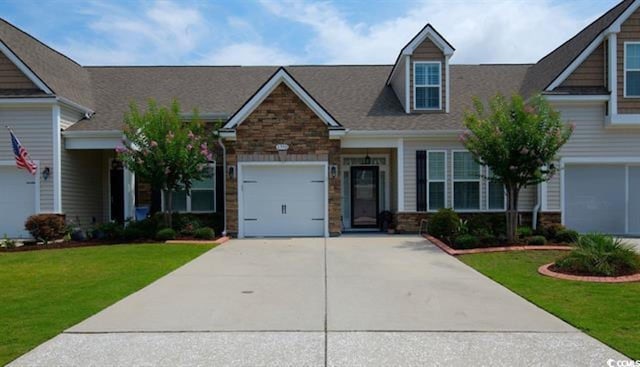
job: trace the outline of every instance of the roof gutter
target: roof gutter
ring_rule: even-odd
[[[381,137],[379,138],[388,137],[456,137],[466,130],[462,129],[455,129],[453,130],[349,130],[345,133],[347,137]]]

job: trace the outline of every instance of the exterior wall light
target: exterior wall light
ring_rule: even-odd
[[[286,160],[286,155],[289,148],[289,145],[285,144],[277,144],[276,147],[277,152],[278,150],[279,159],[282,161]]]
[[[235,167],[234,165],[230,165],[228,168],[228,175],[230,179],[234,179],[235,177]]]
[[[45,167],[42,172],[42,177],[44,181],[47,181],[50,176],[50,174],[51,172],[49,167]]]
[[[338,174],[338,169],[337,165],[331,165],[329,169],[329,173],[331,178],[336,178]]]

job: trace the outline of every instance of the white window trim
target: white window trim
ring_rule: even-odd
[[[503,207],[502,209],[493,209],[489,207],[490,200],[489,199],[489,183],[490,185],[491,181],[489,178],[489,171],[490,171],[488,166],[484,166],[485,172],[486,172],[485,187],[485,201],[486,205],[485,207],[486,211],[491,212],[502,212],[506,211],[507,204],[507,200],[506,189],[504,189],[504,194]],[[504,184],[503,187],[504,188]]]
[[[443,208],[448,208],[447,201],[448,196],[447,179],[448,175],[447,155],[447,150],[428,150],[426,160],[426,188],[427,198],[426,196],[427,204],[427,212],[435,212],[439,209],[431,209],[429,200],[430,196],[429,183],[432,182],[440,182],[444,183],[444,203]],[[432,180],[429,176],[429,155],[432,153],[444,153],[444,179],[436,179]]]
[[[442,63],[439,61],[414,61],[413,66],[413,109],[420,111],[437,111],[442,109]],[[428,87],[430,88],[437,87],[439,92],[438,97],[439,103],[437,108],[418,108],[416,102],[416,91],[418,87]],[[416,80],[416,67],[421,64],[434,64],[438,65],[439,77],[439,81],[438,85],[432,84],[417,85]]]
[[[482,165],[479,165],[478,170],[478,179],[455,179],[455,153],[471,153],[467,150],[451,150],[451,180],[452,184],[451,201],[451,207],[454,211],[463,213],[476,212],[482,212],[482,186],[482,179],[481,175],[482,171]],[[478,182],[478,209],[459,209],[455,208],[455,182]]]
[[[627,90],[627,72],[629,71],[640,72],[640,68],[630,69],[627,68],[627,45],[640,45],[640,41],[624,41],[623,60],[623,84],[624,82],[623,90],[623,94],[624,98],[634,99],[636,98],[640,98],[640,94],[636,95],[628,95]]]
[[[209,214],[217,212],[217,190],[216,183],[217,177],[216,166],[215,162],[211,162],[206,166],[213,169],[213,189],[191,189],[191,191],[214,191],[213,200],[213,210],[209,211],[191,211],[192,203],[192,199],[190,193],[186,195],[186,211],[176,211],[176,213],[186,214],[190,213],[197,214]],[[165,212],[165,194],[166,190],[162,190],[161,195],[161,203],[162,211]]]

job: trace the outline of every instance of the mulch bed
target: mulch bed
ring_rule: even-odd
[[[437,238],[427,234],[423,234],[424,239],[425,238],[448,254],[454,256],[469,254],[487,253],[498,252],[518,251],[541,250],[556,250],[569,251],[573,248],[571,246],[551,244],[538,246],[524,245],[511,245],[495,247],[488,247],[469,249],[455,249],[449,246],[445,243]]]
[[[52,242],[47,245],[41,244],[32,243],[10,249],[4,248],[0,248],[0,252],[20,252],[46,250],[50,250],[72,248],[101,246],[130,244],[164,243],[177,244],[222,244],[230,239],[227,237],[220,237],[214,240],[201,241],[203,240],[184,239],[162,242],[154,240],[136,240],[123,242],[123,241],[99,241],[95,240],[81,241]]]
[[[554,268],[555,264],[554,263],[550,263],[541,266],[538,268],[538,272],[543,275],[558,279],[578,281],[602,283],[617,283],[636,282],[640,281],[640,273],[621,276],[597,276],[585,275],[569,274],[561,272]]]

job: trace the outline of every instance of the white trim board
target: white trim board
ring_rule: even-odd
[[[329,238],[329,192],[328,190],[330,177],[329,177],[328,172],[329,164],[325,161],[250,161],[246,162],[237,162],[237,187],[238,215],[237,219],[238,231],[238,238],[244,238],[243,218],[243,202],[242,185],[243,181],[242,168],[245,166],[322,166],[324,170],[324,236]]]
[[[244,121],[271,93],[274,89],[283,82],[328,126],[340,128],[342,127],[323,107],[319,105],[289,73],[285,69],[281,67],[231,118],[224,126],[224,129],[234,129]]]
[[[52,105],[52,135],[53,165],[51,174],[53,183],[53,213],[62,213],[62,178],[61,180],[62,172],[61,151],[62,147],[61,140],[61,112],[59,104]]]

